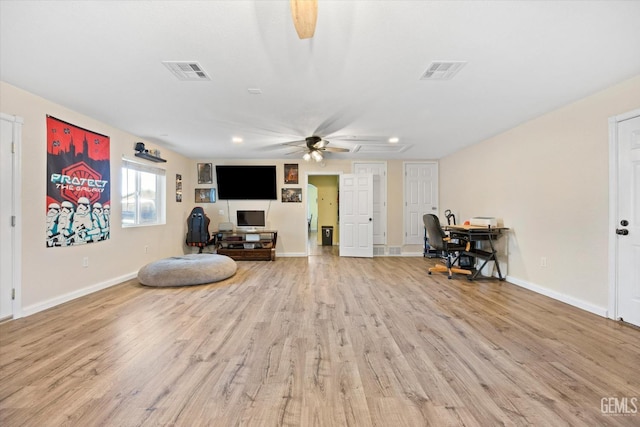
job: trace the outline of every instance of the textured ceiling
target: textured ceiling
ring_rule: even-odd
[[[437,159],[640,73],[640,1],[494,1],[318,1],[317,27],[313,39],[298,40],[287,1],[0,1],[0,78],[6,82],[192,158],[286,158],[291,149],[278,144],[316,134],[331,140],[330,146],[348,147],[354,152],[330,155],[336,158],[368,159],[381,158]],[[198,61],[212,80],[197,82],[178,80],[161,61]],[[452,80],[428,81],[419,80],[431,62],[441,60],[468,62]],[[399,137],[398,148],[387,148],[389,137]],[[243,143],[232,143],[232,137],[242,138]],[[251,88],[260,89],[261,94],[248,93]]]

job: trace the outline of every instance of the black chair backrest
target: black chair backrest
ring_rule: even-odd
[[[193,208],[189,217],[187,220],[187,230],[186,243],[190,246],[206,246],[210,239],[209,231],[208,231],[210,220],[206,215],[202,207]]]
[[[425,214],[423,217],[424,226],[425,226],[427,233],[428,242],[429,246],[437,250],[445,250],[445,244],[444,240],[443,240],[446,236],[440,224],[439,219],[436,215],[432,214]]]

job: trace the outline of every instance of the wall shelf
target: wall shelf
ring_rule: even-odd
[[[155,162],[167,162],[167,160],[157,157],[145,152],[136,152],[134,156],[138,157]]]

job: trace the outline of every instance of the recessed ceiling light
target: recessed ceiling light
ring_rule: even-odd
[[[232,140],[233,143],[242,143],[243,141],[244,140],[240,137],[233,137]]]
[[[258,94],[262,94],[262,93],[261,89],[257,88],[249,88],[247,89],[248,93],[256,95]]]
[[[389,138],[388,142],[391,143],[397,143],[399,142],[399,138],[397,137],[391,137],[393,138]]]

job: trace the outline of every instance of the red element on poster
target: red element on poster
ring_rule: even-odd
[[[70,246],[102,241],[110,238],[110,141],[109,137],[73,125],[47,115],[47,196],[46,200],[47,216],[47,230],[46,241],[47,247]]]

